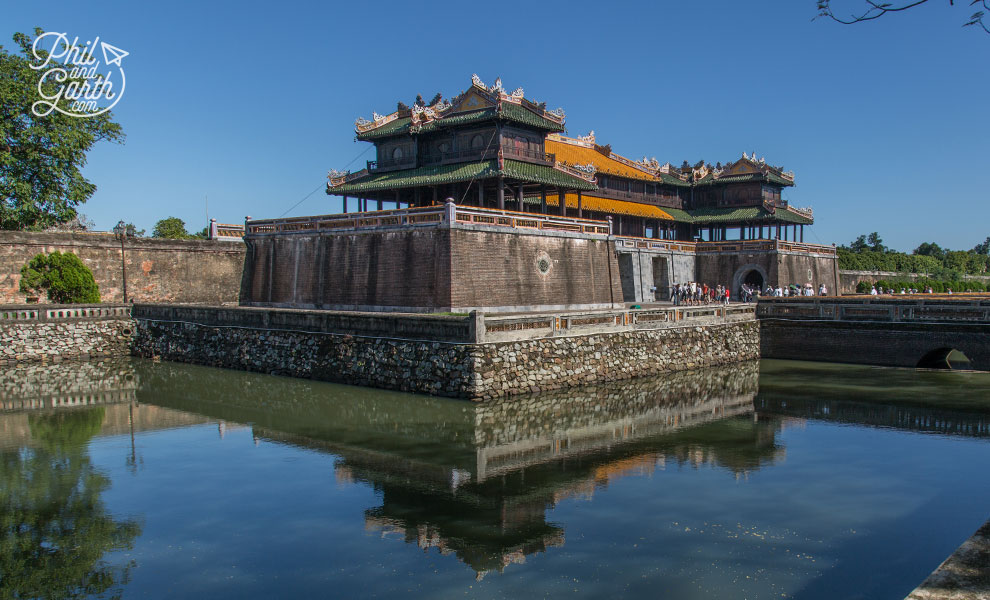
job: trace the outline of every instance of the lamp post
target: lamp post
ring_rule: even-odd
[[[122,273],[123,295],[123,301],[125,304],[128,302],[127,295],[126,268],[124,243],[127,237],[127,225],[121,220],[113,229],[114,236],[121,242],[121,259]]]

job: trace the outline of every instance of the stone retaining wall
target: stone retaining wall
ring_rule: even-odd
[[[0,313],[0,366],[17,363],[44,362],[59,362],[63,360],[116,356],[127,356],[130,352],[131,340],[135,331],[135,323],[130,317],[130,308],[126,306],[100,305],[46,306],[42,304],[4,308]]]
[[[445,396],[481,399],[623,379],[755,359],[759,356],[758,323],[751,321],[692,327],[679,327],[510,342],[477,344],[411,341],[304,331],[273,330],[142,319],[138,317],[133,349],[136,355],[167,360]]]

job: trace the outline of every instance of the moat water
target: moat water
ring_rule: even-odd
[[[451,597],[506,598],[560,597],[901,599],[990,516],[990,374],[929,372],[781,361],[771,361],[481,404],[178,364],[131,360],[0,369],[0,597],[297,598]]]

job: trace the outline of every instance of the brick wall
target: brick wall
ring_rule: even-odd
[[[617,260],[606,239],[521,234],[453,229],[451,255],[452,305],[456,307],[478,307],[484,311],[494,307],[607,306],[622,302]],[[540,259],[549,259],[550,269],[544,273],[539,269]]]
[[[243,305],[333,309],[338,310],[415,311],[525,310],[530,308],[609,307],[622,299],[618,284],[618,264],[606,238],[568,234],[527,233],[504,229],[496,231],[460,226],[450,227],[402,228],[330,233],[287,233],[249,238],[242,297]],[[540,259],[547,259],[550,269],[543,273],[539,268]]]
[[[126,269],[128,300],[138,302],[236,303],[243,269],[244,247],[242,243],[228,242],[169,240],[137,238],[125,241]],[[0,231],[0,304],[20,304],[26,302],[27,296],[19,291],[20,269],[37,254],[57,251],[74,253],[92,270],[103,302],[119,302],[123,300],[121,246],[111,233],[45,233]],[[48,299],[42,294],[40,300],[44,303]]]

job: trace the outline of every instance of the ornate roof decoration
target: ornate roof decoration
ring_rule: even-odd
[[[554,168],[558,170],[593,184],[597,184],[596,171],[593,165],[569,165],[559,161],[555,161]]]
[[[349,171],[342,171],[331,169],[328,173],[328,189],[339,186],[354,180],[368,175],[368,170],[366,169],[353,173]]]
[[[398,110],[385,116],[374,113],[371,121],[360,116],[355,122],[356,132],[360,135],[377,129],[400,118],[409,118],[413,126],[425,124],[436,119],[441,119],[460,103],[468,92],[475,93],[500,111],[499,103],[507,102],[525,109],[532,113],[532,117],[522,120],[534,126],[541,118],[553,124],[548,129],[562,130],[565,114],[562,108],[551,111],[546,110],[546,104],[525,98],[523,88],[519,87],[508,93],[498,77],[490,87],[486,85],[477,74],[473,74],[471,87],[451,100],[445,100],[438,94],[431,105],[425,105],[419,97],[411,108],[400,102]]]
[[[648,158],[644,156],[638,163],[643,167],[652,171],[658,171],[661,167],[659,162],[656,157]]]
[[[573,138],[557,134],[547,135],[547,152],[555,153],[558,161],[580,171],[592,165],[597,173],[606,174],[646,181],[686,185],[685,179],[678,174],[669,173],[662,177],[660,173],[661,164],[655,159],[646,159],[642,162],[634,161],[614,153],[609,145],[598,145],[595,141],[595,136],[593,131],[586,136]]]

